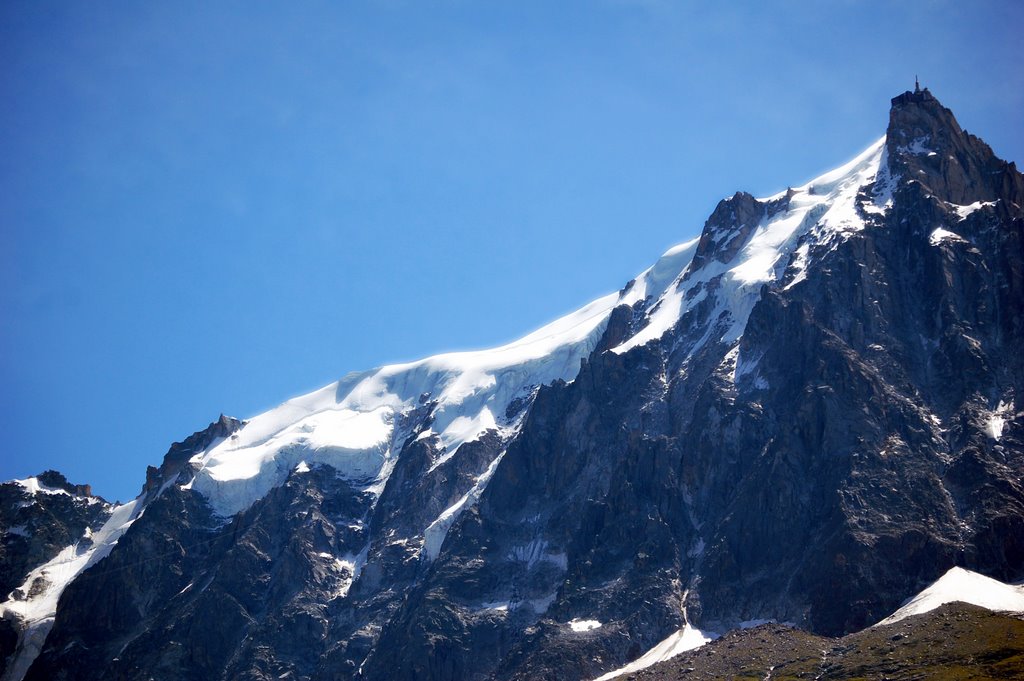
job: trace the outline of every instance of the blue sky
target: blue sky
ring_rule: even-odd
[[[889,98],[912,86],[914,74],[1003,158],[1024,162],[1023,4],[1011,2],[674,3],[670,2],[388,2],[340,3],[5,2],[0,7],[0,365],[0,480],[57,468],[109,498],[130,499],[169,446],[224,413],[245,418],[356,370],[455,349],[483,347],[508,341],[625,283],[670,246],[696,235],[718,200],[741,188],[762,196],[800,183],[851,158],[885,132]]]

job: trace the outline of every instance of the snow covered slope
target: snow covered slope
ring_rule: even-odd
[[[646,327],[613,350],[620,353],[663,336],[682,317],[710,297],[714,297],[714,309],[707,317],[716,321],[724,314],[728,320],[726,328],[715,334],[716,339],[730,344],[741,336],[750,312],[759,297],[762,285],[780,280],[790,264],[796,272],[787,286],[803,279],[810,247],[827,243],[865,226],[857,210],[857,197],[861,188],[881,177],[883,186],[889,188],[884,136],[850,162],[797,188],[755,201],[767,208],[773,203],[783,205],[779,211],[766,211],[756,225],[736,224],[733,229],[706,235],[708,258],[696,261],[682,273],[675,285],[667,287],[653,306]],[[866,207],[869,212],[884,212],[889,201],[888,191],[882,191]],[[740,233],[747,235],[733,256],[728,247]],[[713,329],[709,328],[708,335],[690,351],[695,351],[711,338]]]
[[[656,664],[670,659],[682,653],[702,646],[715,638],[715,635],[708,635],[686,623],[683,629],[674,632],[650,650],[629,664],[598,677],[595,681],[607,681],[648,668]]]
[[[189,485],[206,496],[220,515],[228,516],[243,510],[283,481],[298,465],[329,464],[350,480],[364,481],[368,490],[381,491],[407,438],[430,438],[436,449],[434,468],[456,454],[460,446],[492,430],[507,439],[516,433],[524,409],[509,410],[515,401],[530,400],[539,385],[572,380],[601,337],[613,308],[624,304],[638,310],[640,322],[630,337],[613,349],[620,354],[661,337],[699,304],[710,310],[702,336],[689,352],[709,341],[736,343],[764,283],[780,280],[789,267],[793,284],[801,278],[811,247],[829,243],[864,226],[856,207],[859,189],[879,177],[887,179],[884,137],[849,163],[798,188],[756,202],[761,211],[756,224],[737,225],[734,232],[705,227],[704,236],[673,247],[619,293],[607,295],[511,344],[488,350],[446,354],[351,375],[248,420],[240,432],[214,444],[191,460],[197,474]],[[406,418],[416,410],[429,409],[429,430]],[[888,198],[884,193],[873,197],[866,210],[884,212]],[[725,245],[743,242],[726,254]]]
[[[659,296],[688,263],[697,240],[669,250],[653,267],[644,272],[628,292],[607,295],[513,343],[489,350],[444,354],[417,361],[349,375],[339,381],[250,419],[239,433],[218,442],[192,460],[199,468],[192,487],[207,496],[218,512],[227,516],[241,511],[284,480],[299,463],[327,463],[352,480],[365,480],[371,489],[381,489],[393,464],[392,457],[412,432],[402,427],[403,417],[421,406],[429,406],[432,423],[429,429],[414,433],[421,438],[436,436],[436,466],[455,454],[460,445],[492,430],[508,435],[516,429],[517,418],[505,416],[515,399],[529,399],[534,388],[558,380],[573,380],[582,360],[594,349],[615,306],[631,305],[651,294]]]
[[[965,602],[991,610],[1024,613],[1024,585],[1010,585],[974,572],[956,566],[945,573],[940,579],[905,603],[901,608],[875,626],[892,624],[908,617],[925,613],[951,602]]]
[[[67,547],[54,558],[31,572],[20,589],[16,590],[6,602],[0,604],[0,617],[13,617],[23,622],[24,629],[15,658],[11,661],[3,679],[20,679],[39,653],[54,622],[58,601],[64,589],[84,571],[105,557],[132,523],[138,515],[137,500],[115,507],[110,518],[99,531],[84,537],[81,542]]]
[[[1024,545],[1021,434],[1024,177],[973,137],[926,91],[893,99],[885,142],[799,188],[759,199],[744,191],[719,201],[698,239],[670,250],[652,267],[618,291],[508,346],[450,354],[351,375],[244,423],[224,417],[168,449],[161,465],[149,470],[128,533],[61,593],[54,624],[25,681],[161,675],[166,669],[191,678],[595,678],[632,669],[699,644],[715,630],[731,638],[694,656],[715,657],[733,639],[729,630],[756,622],[791,622],[816,634],[840,636],[886,617],[926,584],[967,555],[979,571],[1016,581],[1023,573],[1015,546]],[[84,535],[77,526],[5,582],[9,591]],[[11,650],[13,618],[0,620],[0,653]],[[21,485],[1,485],[15,508],[29,492]],[[6,524],[21,543],[30,527],[18,516]],[[66,495],[38,492],[36,502],[60,503]],[[109,516],[87,525],[96,536]]]
[[[22,524],[6,527],[6,533],[19,536],[25,540],[16,546],[5,539],[3,551],[20,551],[37,556],[42,553],[43,562],[26,573],[18,573],[22,578],[0,604],[0,620],[14,623],[18,641],[0,680],[20,679],[39,653],[54,622],[58,601],[65,588],[85,570],[106,556],[137,515],[137,501],[115,507],[88,493],[88,486],[71,485],[58,473],[49,471],[44,474],[3,484],[5,491],[22,490],[10,508]],[[65,546],[56,542],[69,540],[73,542]],[[4,494],[5,504],[11,498]]]

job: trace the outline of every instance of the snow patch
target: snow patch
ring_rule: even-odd
[[[964,238],[957,234],[941,227],[939,227],[932,231],[929,237],[929,241],[932,246],[936,246],[940,245],[944,242],[963,243],[969,243]]]
[[[764,203],[788,197],[785,209],[766,218],[754,228],[746,243],[728,263],[711,258],[696,269],[690,264],[648,307],[647,323],[640,331],[612,350],[617,353],[623,353],[661,337],[683,317],[712,295],[716,306],[708,316],[708,327],[704,336],[690,352],[713,339],[726,343],[735,342],[741,335],[752,308],[759,298],[762,285],[779,281],[792,261],[795,281],[802,280],[812,244],[823,243],[860,231],[865,225],[858,211],[858,195],[861,188],[875,180],[885,165],[885,140],[884,136],[849,163],[785,194],[758,200]],[[890,200],[884,193],[875,197],[883,206]],[[718,328],[718,320],[728,318],[727,325]],[[696,249],[695,241],[685,245]]]
[[[444,540],[449,530],[463,510],[475,504],[493,475],[504,454],[503,451],[490,463],[488,467],[476,480],[472,488],[455,503],[449,507],[425,529],[423,551],[427,560],[432,561],[437,558]]]
[[[961,221],[965,219],[973,213],[985,207],[990,207],[995,205],[998,201],[984,202],[979,201],[968,205],[949,204],[954,208]]]
[[[792,261],[790,265],[794,272],[793,276],[790,281],[783,289],[788,290],[797,284],[806,279],[810,247],[808,243],[803,243],[795,250]]]
[[[711,634],[706,634],[687,623],[683,628],[673,633],[637,659],[623,667],[600,676],[593,681],[607,681],[623,675],[636,672],[674,657],[684,652],[695,649],[717,637]]]
[[[1003,416],[999,414],[992,414],[986,424],[986,431],[992,439],[997,440],[1001,439],[1005,423],[1005,420]]]
[[[926,135],[915,139],[908,145],[902,145],[898,147],[898,151],[915,155],[923,155],[932,156],[937,155],[935,151],[927,146],[930,141],[930,135]]]
[[[320,552],[316,555],[327,562],[329,567],[337,577],[338,581],[331,598],[342,598],[346,597],[352,585],[361,573],[367,559],[369,544],[367,544],[359,554],[349,554],[339,557],[327,552]]]
[[[528,570],[542,562],[554,564],[564,570],[567,566],[567,555],[563,552],[554,552],[548,551],[548,542],[542,539],[535,539],[525,545],[513,547],[507,558],[513,561],[525,563]]]
[[[685,294],[678,286],[678,279],[691,261],[699,242],[699,237],[678,246],[664,254],[655,265],[640,276],[630,291],[638,300],[646,300],[649,295],[655,302],[647,308],[652,311],[644,328],[624,343],[612,350],[617,353],[625,352],[633,347],[643,345],[664,335],[678,320],[684,311],[683,307]]]
[[[956,602],[968,603],[991,610],[1024,613],[1024,586],[1007,584],[972,571],[955,566],[930,586],[906,602],[894,613],[874,626],[888,625],[909,617],[929,612],[947,603]]]
[[[540,615],[545,613],[549,607],[553,604],[557,597],[557,590],[540,598],[526,600],[525,602],[531,607],[535,614]]]
[[[347,594],[358,573],[356,561],[350,558],[335,558],[333,561],[333,567],[342,577],[339,585],[335,592],[334,596],[338,598],[344,598]]]
[[[72,496],[77,499],[85,501],[90,504],[101,503],[99,499],[95,497],[80,495],[74,495],[64,489],[49,486],[41,482],[37,477],[33,476],[25,479],[16,479],[3,484],[15,484],[23,488],[25,492],[32,496],[39,494]]]
[[[1008,403],[1001,401],[996,409],[988,414],[984,428],[985,432],[994,440],[999,441],[1002,437],[1006,421],[1007,414],[1012,414],[1015,405],[1012,402]]]
[[[76,543],[65,548],[54,558],[30,571],[22,586],[12,592],[7,601],[0,603],[0,618],[12,618],[22,621],[24,630],[17,649],[9,663],[5,678],[22,678],[38,655],[53,624],[58,600],[64,589],[85,570],[99,562],[109,554],[120,538],[143,511],[138,499],[115,507],[105,524],[83,544]]]
[[[870,214],[884,215],[893,205],[893,194],[899,182],[899,176],[893,173],[888,162],[888,148],[883,148],[878,170],[876,174],[872,202],[863,206],[864,211]]]
[[[573,632],[587,632],[601,627],[602,623],[597,620],[581,620],[575,618],[568,623]]]
[[[750,629],[766,624],[772,623],[776,620],[768,619],[753,619],[747,620],[738,623],[737,627],[740,629]]]
[[[738,381],[747,375],[756,373],[760,360],[760,356],[752,359],[748,357],[742,356],[737,353],[737,358],[734,373],[734,382]],[[737,344],[737,350],[740,348]]]

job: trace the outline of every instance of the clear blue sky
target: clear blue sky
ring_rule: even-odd
[[[169,446],[224,413],[245,418],[357,369],[507,341],[622,285],[670,246],[697,234],[718,199],[740,189],[767,195],[846,161],[884,132],[890,97],[912,86],[914,74],[1004,158],[1024,162],[1023,2],[983,2],[675,3],[666,1],[524,2],[24,2],[7,0],[0,13],[0,478],[23,477],[54,466],[110,498],[130,499]]]

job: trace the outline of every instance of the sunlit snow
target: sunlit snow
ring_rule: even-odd
[[[937,246],[944,242],[965,243],[967,242],[960,235],[940,227],[933,230],[929,236],[929,241],[932,246]]]
[[[454,504],[448,508],[425,529],[424,536],[424,547],[425,557],[431,561],[437,558],[448,531],[463,510],[475,504],[500,462],[503,454],[493,460],[486,470],[476,481],[473,487]]]
[[[613,351],[621,353],[661,337],[689,310],[709,295],[714,295],[712,319],[728,318],[726,329],[707,328],[705,336],[732,344],[739,338],[764,283],[780,280],[795,251],[794,270],[798,279],[808,257],[807,239],[819,245],[864,227],[856,206],[858,189],[876,178],[888,178],[883,138],[846,165],[792,191],[787,208],[758,225],[731,263],[712,261],[695,270],[690,269],[698,238],[670,249],[620,293],[607,295],[515,342],[489,350],[443,354],[421,360],[348,375],[341,380],[248,420],[241,430],[191,459],[197,473],[190,486],[205,495],[220,515],[228,516],[243,510],[291,475],[299,464],[327,464],[373,493],[382,491],[402,445],[411,436],[437,438],[430,472],[457,454],[460,447],[491,430],[506,439],[514,435],[522,415],[509,413],[513,400],[528,398],[538,386],[576,378],[581,360],[590,354],[602,336],[612,310],[618,305],[640,306],[645,313],[644,324]],[[425,553],[434,555],[455,516],[479,494],[476,490],[447,510],[433,523]],[[417,409],[430,410],[430,430],[411,431],[406,417]],[[885,211],[891,186],[875,196],[873,209]],[[717,291],[691,290],[721,276]],[[739,366],[746,372],[749,359],[740,357]]]
[[[961,221],[964,220],[973,213],[985,207],[995,206],[996,201],[986,202],[979,201],[971,204],[965,205],[950,204],[956,211]]]
[[[1024,586],[1007,584],[974,572],[955,566],[930,586],[908,601],[893,614],[880,622],[876,626],[892,624],[908,617],[925,613],[951,602],[964,602],[995,611],[1004,611],[1024,613]]]
[[[588,619],[588,620],[573,619],[568,623],[573,632],[587,632],[601,627],[602,623],[597,620]]]
[[[380,492],[407,433],[397,426],[402,416],[425,403],[433,407],[430,434],[418,433],[422,437],[436,435],[440,446],[434,468],[455,454],[460,446],[491,430],[508,435],[518,422],[504,417],[512,400],[527,396],[534,387],[560,380],[572,381],[578,372],[581,360],[592,352],[604,330],[611,311],[618,305],[631,305],[650,296],[656,300],[688,264],[696,244],[695,240],[670,250],[623,292],[607,295],[511,344],[488,350],[442,354],[412,363],[387,366],[371,371],[351,374],[342,380],[250,419],[239,432],[218,442],[192,459],[198,470],[192,487],[205,495],[220,514],[229,516],[242,510],[285,480],[300,462],[329,464],[350,480],[365,480],[370,491]],[[427,552],[432,555],[447,520],[458,513],[454,510],[436,521]]]
[[[889,178],[885,163],[885,140],[884,136],[849,163],[789,192],[788,207],[758,224],[745,244],[729,262],[707,261],[700,268],[687,267],[665,290],[650,314],[645,328],[612,350],[622,353],[661,337],[678,322],[680,318],[705,300],[708,282],[721,277],[715,295],[715,309],[708,318],[716,321],[723,312],[729,315],[731,323],[717,340],[731,344],[740,336],[753,307],[759,298],[762,285],[779,280],[795,253],[796,280],[802,278],[810,246],[798,243],[805,237],[811,237],[817,243],[823,243],[863,229],[864,223],[857,210],[858,191],[882,174]],[[884,193],[875,197],[874,207],[882,212],[890,199]],[[759,200],[765,202],[782,199],[785,193]],[[683,246],[696,249],[695,241]]]
[[[712,640],[715,636],[706,634],[688,624],[674,632],[640,657],[623,667],[600,676],[593,681],[608,681],[623,675],[633,673],[672,658],[682,653],[699,647]]]
[[[86,569],[106,557],[141,512],[137,499],[126,504],[115,507],[110,517],[101,529],[77,543],[67,547],[51,560],[31,571],[22,586],[11,593],[8,600],[0,604],[0,618],[15,618],[23,621],[24,631],[14,658],[9,661],[8,672],[11,678],[21,678],[38,655],[53,624],[59,597],[67,586]]]
[[[78,495],[73,495],[66,490],[61,488],[51,487],[41,482],[38,478],[33,476],[25,479],[18,479],[9,481],[20,486],[30,495],[40,494],[73,496],[90,504],[100,503],[100,500],[95,497]]]
[[[1014,406],[1013,402],[1007,403],[1001,400],[996,409],[988,414],[987,418],[984,425],[985,432],[993,439],[997,441],[1001,439],[1003,434],[1008,414],[1012,419],[1012,414],[1014,410]]]
[[[30,477],[25,479],[12,480],[12,482],[22,487],[29,494],[34,495],[39,493],[50,494],[57,494],[70,495],[70,493],[63,489],[50,487],[40,482],[37,477]]]

